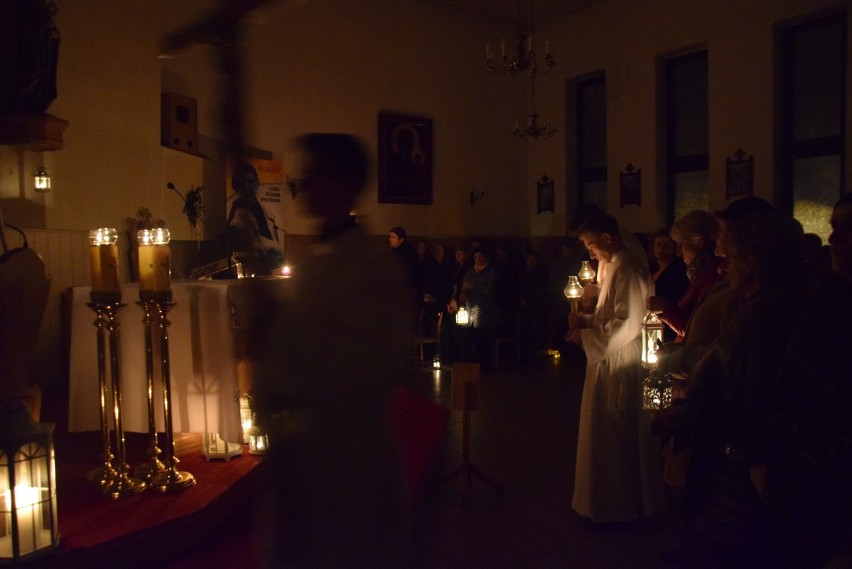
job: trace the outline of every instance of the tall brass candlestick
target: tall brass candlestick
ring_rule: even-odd
[[[151,485],[162,492],[188,488],[196,483],[194,476],[187,472],[178,471],[176,466],[179,461],[174,453],[174,435],[172,423],[170,369],[167,313],[174,305],[170,285],[170,231],[164,227],[151,230],[140,230],[137,235],[139,251],[140,298],[154,317],[153,322],[157,323],[159,328],[160,350],[166,444],[163,470],[152,474]],[[153,400],[149,399],[149,410],[153,413]],[[153,388],[149,386],[149,398],[153,398]],[[151,371],[148,378],[152,377]]]
[[[96,483],[103,489],[116,475],[116,471],[112,463],[114,456],[111,449],[109,420],[107,410],[107,402],[109,391],[109,387],[106,381],[106,352],[104,327],[105,312],[103,302],[92,302],[87,305],[97,314],[94,324],[97,328],[97,358],[99,389],[100,421],[103,449],[102,458],[103,462],[102,466],[89,472],[87,478],[91,482]]]
[[[91,301],[89,305],[96,313],[99,388],[100,394],[100,415],[103,444],[103,465],[88,474],[89,481],[97,483],[102,491],[114,499],[137,493],[145,489],[146,483],[128,476],[129,468],[126,462],[125,441],[122,421],[121,396],[118,312],[126,305],[120,303],[121,296],[118,275],[117,231],[113,228],[100,228],[88,232],[91,249]],[[112,393],[115,436],[114,456],[110,444],[110,431],[108,422],[107,401],[110,389]],[[105,355],[105,332],[109,332],[110,370],[111,384],[107,386]]]
[[[111,300],[105,300],[103,295],[93,292],[93,300],[90,305],[98,316],[96,323],[98,327],[98,353],[99,377],[101,392],[101,410],[102,432],[104,439],[104,465],[89,474],[89,480],[98,483],[103,493],[113,499],[117,499],[143,491],[147,486],[145,482],[129,476],[129,467],[126,461],[126,450],[123,426],[120,372],[119,327],[117,320],[118,311],[126,305],[120,303],[120,294]],[[105,376],[104,331],[109,333],[110,372],[113,407],[115,456],[113,456],[109,446],[109,432],[106,408],[107,388]]]
[[[176,466],[179,461],[175,455],[174,436],[172,421],[170,372],[168,330],[169,322],[166,317],[167,313],[174,305],[171,301],[171,292],[156,295],[152,297],[159,315],[160,342],[163,388],[163,396],[166,442],[165,471],[158,474],[152,479],[152,485],[163,493],[174,490],[184,489],[193,486],[196,481],[193,475],[188,472],[177,470]]]
[[[135,476],[149,483],[160,473],[165,472],[166,468],[159,457],[162,452],[158,445],[158,437],[155,418],[154,401],[154,378],[153,343],[155,323],[155,314],[159,316],[155,301],[150,298],[146,298],[140,293],[141,300],[136,303],[144,309],[144,318],[143,318],[145,338],[147,390],[147,405],[150,442],[147,451],[148,459],[145,463],[138,465],[134,471]]]

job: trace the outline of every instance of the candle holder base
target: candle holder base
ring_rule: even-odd
[[[195,485],[196,479],[192,474],[188,472],[171,469],[156,476],[152,482],[152,487],[163,493],[165,493],[176,490],[182,490]]]
[[[102,492],[109,497],[115,500],[140,493],[145,490],[148,486],[146,482],[136,478],[124,474],[118,476],[112,480],[106,485],[102,487]]]
[[[152,454],[151,458],[146,462],[139,465],[133,470],[134,477],[138,478],[150,484],[159,474],[166,472],[167,469],[164,463],[159,459],[160,449],[155,446],[148,454]]]
[[[118,472],[113,468],[111,464],[109,464],[94,469],[88,472],[86,478],[87,482],[98,485],[99,487],[103,488],[109,485],[113,479],[114,479],[118,476]]]

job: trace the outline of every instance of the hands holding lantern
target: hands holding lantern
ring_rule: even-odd
[[[582,346],[582,338],[580,329],[588,325],[589,316],[585,314],[587,308],[594,307],[599,290],[598,286],[594,281],[596,274],[587,260],[583,262],[580,272],[575,276],[570,276],[567,284],[563,292],[572,305],[568,318],[569,332],[563,337],[566,341]]]

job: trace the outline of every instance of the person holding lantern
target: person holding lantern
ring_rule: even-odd
[[[802,227],[795,219],[779,214],[760,214],[744,217],[730,225],[727,237],[732,319],[693,370],[684,398],[654,416],[655,431],[660,434],[677,434],[688,439],[692,453],[686,476],[684,510],[688,520],[683,558],[690,567],[785,567],[779,530],[781,526],[768,474],[787,452],[778,435],[778,422],[789,400],[790,389],[777,378],[778,367],[796,323],[790,314],[791,302],[804,296],[804,266],[801,254]]]
[[[659,467],[660,445],[650,434],[647,416],[641,412],[640,360],[642,327],[650,285],[648,269],[627,248],[615,219],[606,214],[591,215],[579,226],[579,236],[591,256],[607,266],[593,314],[570,313],[567,340],[581,346],[587,357],[585,381],[581,406],[575,480],[572,507],[579,515],[596,523],[628,522],[643,515],[650,516],[663,512],[664,506],[662,475]]]

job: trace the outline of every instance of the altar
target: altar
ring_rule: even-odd
[[[206,280],[202,281],[174,281],[171,286],[174,306],[167,314],[169,343],[172,420],[174,432],[219,433],[223,441],[242,442],[238,398],[237,359],[235,335],[234,299],[243,283],[238,280],[224,281]],[[69,432],[100,430],[100,402],[97,359],[95,313],[86,305],[90,300],[90,287],[74,287],[71,317],[69,383]],[[144,312],[137,302],[140,296],[137,282],[121,285],[122,302],[127,305],[118,313],[123,428],[127,432],[148,432],[148,407]],[[158,431],[164,431],[162,388],[159,362],[155,353],[154,403]]]

